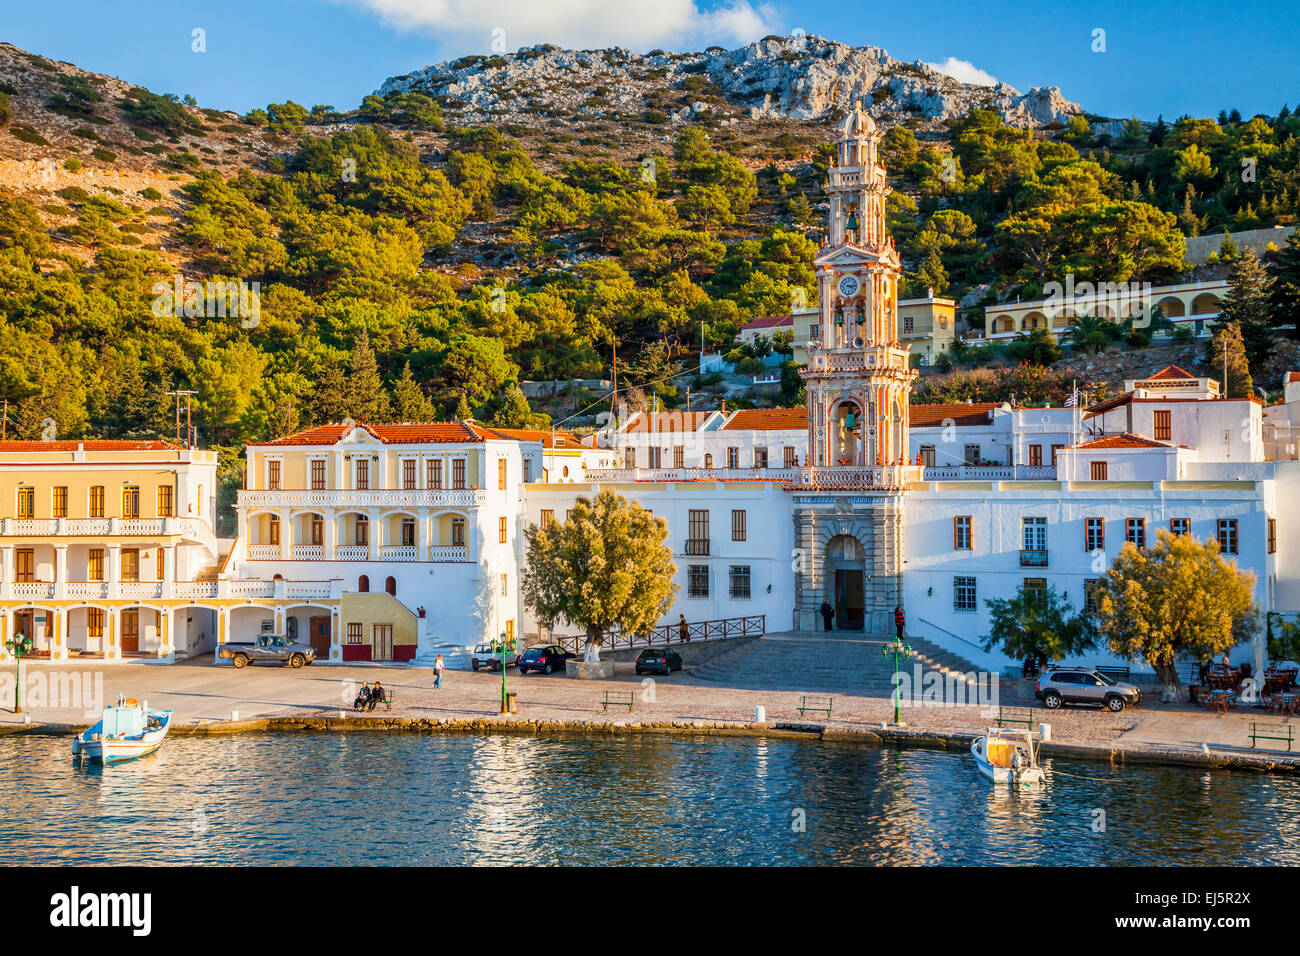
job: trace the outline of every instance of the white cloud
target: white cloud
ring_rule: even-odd
[[[994,86],[999,82],[995,77],[968,61],[958,59],[950,56],[941,63],[927,63],[932,69],[956,79],[960,82],[983,86]]]
[[[712,11],[702,11],[693,0],[472,0],[337,0],[375,13],[383,24],[398,30],[437,36],[446,53],[493,52],[493,38],[498,38],[506,53],[542,42],[575,49],[620,46],[642,52],[655,48],[697,50],[714,43],[736,47],[777,31],[775,9],[769,2],[738,0]]]

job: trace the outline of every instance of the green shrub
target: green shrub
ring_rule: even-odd
[[[34,145],[45,146],[52,145],[38,133],[28,127],[13,126],[9,131],[13,136],[23,142]]]
[[[82,162],[77,156],[71,156],[66,159],[64,163],[64,168],[70,172],[76,173],[82,169]]]
[[[57,190],[56,194],[68,202],[84,202],[90,198],[90,194],[80,187],[74,186],[69,186],[61,189]]]
[[[143,198],[152,201],[156,201],[161,199],[162,195],[159,191],[152,187],[146,187],[145,189],[140,191],[139,195]]]
[[[92,157],[102,162],[109,163],[115,162],[117,158],[116,154],[108,150],[101,147],[96,147],[92,152]]]

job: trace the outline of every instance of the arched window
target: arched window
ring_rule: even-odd
[[[369,590],[369,581],[368,576],[363,574],[364,575],[359,576],[357,588],[358,592],[363,593],[367,593]]]
[[[391,576],[388,576],[385,583],[385,590],[390,595],[395,596],[397,587],[395,577]]]

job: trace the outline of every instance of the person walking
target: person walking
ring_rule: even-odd
[[[687,642],[690,640],[689,627],[688,623],[683,614],[679,614],[679,642]]]
[[[442,675],[444,668],[443,656],[440,652],[435,659],[434,666],[434,689],[440,689]]]
[[[835,613],[834,609],[828,600],[824,600],[820,607],[820,612],[824,621],[824,630],[828,632],[832,630],[832,623]]]
[[[896,629],[896,637],[899,642],[902,642],[904,637],[905,615],[901,606],[896,606],[894,610],[894,622]]]

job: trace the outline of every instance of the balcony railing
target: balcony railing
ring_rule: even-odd
[[[249,545],[249,558],[252,560],[278,560],[281,556],[281,549],[279,544],[273,545]]]
[[[324,547],[321,545],[294,545],[292,549],[293,560],[324,560]]]
[[[336,547],[336,560],[349,561],[363,561],[369,559],[369,545],[343,545]]]
[[[924,466],[923,481],[949,481],[972,480],[999,481],[1022,480],[1057,480],[1056,466],[1017,465],[1013,466],[993,465],[967,465]]]
[[[708,556],[710,553],[710,539],[688,539],[685,543],[685,552],[688,555],[701,556]]]
[[[418,548],[415,546],[383,546],[381,549],[381,556],[383,560],[392,561],[414,561],[418,560]]]
[[[1020,564],[1024,567],[1044,567],[1048,566],[1048,551],[1044,549],[1022,549],[1020,553]]]
[[[797,478],[786,486],[788,490],[900,490],[912,483],[920,481],[923,469],[920,465],[890,465],[870,467],[848,466],[813,466],[796,469]]]
[[[430,546],[430,560],[436,562],[468,562],[468,550],[466,546]]]
[[[676,482],[702,480],[747,481],[771,481],[788,482],[794,479],[796,468],[700,468],[694,467],[672,468],[626,468],[588,469],[584,474],[584,480],[599,483],[634,482]]]
[[[300,509],[307,508],[375,507],[380,508],[409,507],[474,507],[485,503],[487,492],[482,489],[428,489],[410,490],[388,489],[345,489],[337,490],[239,490],[236,504],[240,508]]]
[[[196,518],[175,516],[149,519],[131,518],[100,518],[0,519],[0,536],[10,537],[21,536],[159,536],[182,535],[203,540],[213,539],[214,533],[208,522]]]

